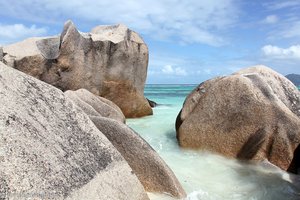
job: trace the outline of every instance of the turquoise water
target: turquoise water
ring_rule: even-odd
[[[298,182],[298,177],[290,175],[283,171],[275,167],[263,167],[263,165],[244,163],[207,152],[186,150],[179,148],[176,138],[175,125],[174,125],[177,115],[181,108],[185,98],[196,85],[147,85],[145,89],[145,96],[159,104],[154,110],[154,115],[138,119],[128,119],[127,124],[135,130],[154,148],[170,167],[178,178],[188,195],[186,199],[191,200],[251,200],[267,200],[300,199],[300,189],[291,183],[291,179]],[[150,198],[156,200],[173,199],[165,195],[149,194]]]

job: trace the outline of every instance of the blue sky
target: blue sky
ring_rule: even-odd
[[[258,64],[264,64],[285,75],[291,73],[300,73],[300,0],[260,0],[180,0],[91,0],[87,1],[79,0],[66,1],[58,0],[0,0],[0,44],[4,45],[18,41],[31,36],[59,35],[66,20],[71,19],[81,31],[87,32],[97,25],[104,24],[115,24],[122,23],[141,34],[149,48],[149,62],[147,83],[199,83],[205,80],[216,76],[229,74],[239,69]]]

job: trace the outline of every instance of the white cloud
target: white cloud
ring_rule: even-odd
[[[262,50],[265,56],[273,58],[282,59],[300,59],[300,45],[294,45],[287,48],[282,48],[275,46],[269,45],[265,45],[267,46],[262,47]]]
[[[268,3],[263,4],[269,9],[274,10],[278,10],[292,7],[294,8],[300,6],[300,2],[297,0],[288,0],[290,1],[284,0],[286,1],[275,1]]]
[[[30,20],[60,21],[61,19],[74,18],[94,24],[99,23],[123,23],[139,32],[158,39],[174,40],[179,42],[190,43],[199,43],[217,46],[222,45],[226,39],[221,36],[223,31],[226,32],[238,19],[238,9],[236,0],[212,0],[208,1],[190,0],[181,1],[167,0],[154,1],[150,0],[130,0],[126,1],[120,0],[91,0],[87,2],[80,0],[67,1],[55,0],[28,0],[24,1],[12,0],[8,2],[4,1],[0,2],[1,11],[3,16],[8,16],[16,18],[20,18]]]
[[[171,65],[167,65],[163,67],[162,72],[166,74],[173,74],[174,72],[174,71]]]
[[[187,74],[187,72],[185,71],[186,70],[180,67],[175,67],[175,68],[170,65],[165,65],[162,69],[162,73],[169,75],[184,76],[188,75]]]
[[[263,21],[264,23],[271,24],[277,23],[279,20],[278,16],[274,15],[268,15]]]
[[[24,39],[28,37],[39,36],[43,35],[47,33],[47,30],[44,28],[38,28],[34,25],[27,27],[26,26],[22,24],[18,24],[6,25],[0,24],[0,44],[5,44],[18,41]]]

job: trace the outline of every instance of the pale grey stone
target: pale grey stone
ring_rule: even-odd
[[[95,95],[85,89],[80,89],[75,91],[71,91],[69,90],[65,92],[66,96],[73,100],[77,102],[76,104],[80,107],[89,115],[96,116],[100,116],[109,118],[114,119],[120,122],[125,123],[125,117],[119,107],[112,102],[104,98]],[[93,108],[93,111],[89,109],[89,108]]]
[[[122,156],[109,141],[95,126],[88,116],[59,90],[30,76],[6,66],[0,62],[0,184],[0,194],[2,199],[116,199],[148,199],[143,187],[130,167]]]
[[[49,38],[43,39],[36,41],[36,44],[39,50],[43,57],[50,60],[55,59],[57,59],[59,55],[60,38],[58,37],[52,37],[54,38]]]
[[[143,185],[145,189],[149,192],[160,193],[165,193],[177,198],[184,198],[186,194],[181,185],[172,171],[152,147],[135,132],[127,126],[113,119],[105,118],[104,117],[90,116],[90,118],[94,123],[99,130],[110,140],[115,147],[122,155],[127,161]]]
[[[116,105],[103,98],[99,99],[98,97],[84,89],[81,89],[76,91],[66,91],[64,95],[70,99],[87,114],[101,132],[107,137],[126,160],[140,180],[146,190],[150,192],[165,193],[178,198],[182,198],[186,196],[185,192],[172,171],[167,165],[145,140],[144,140],[134,131],[124,124],[123,117],[121,117]]]

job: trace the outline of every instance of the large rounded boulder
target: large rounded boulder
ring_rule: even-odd
[[[177,138],[181,147],[203,149],[222,154],[226,156],[249,160],[260,160],[267,159],[272,163],[285,170],[288,169],[294,156],[294,151],[300,142],[300,94],[297,88],[288,80],[283,76],[264,66],[256,66],[239,71],[229,76],[215,78],[204,82],[197,87],[186,99],[182,109],[177,118],[176,122]]]
[[[99,130],[110,140],[115,147],[122,155],[127,161],[143,185],[146,191],[150,192],[159,193],[164,193],[177,198],[183,198],[187,195],[176,177],[173,172],[158,154],[146,141],[141,138],[139,134],[134,131],[124,124],[112,119],[100,117],[92,116],[90,118],[94,123]]]
[[[23,73],[6,66],[0,61],[0,189],[1,199],[73,199],[114,199],[143,200],[148,198],[143,187],[124,158],[101,132],[95,126],[88,116],[58,89]]]
[[[123,123],[125,123],[125,117],[119,107],[111,101],[99,96],[93,94],[87,90],[85,89],[78,89],[80,90],[72,91],[69,90],[65,92],[66,96],[76,103],[76,105],[80,107],[84,112],[90,116],[99,116],[113,119]]]
[[[126,117],[139,117],[152,114],[152,110],[143,94],[144,90],[144,86],[147,74],[148,56],[148,50],[147,46],[139,35],[122,24],[111,26],[97,26],[89,33],[80,33],[72,22],[69,21],[65,23],[63,31],[60,36],[41,38],[30,38],[21,42],[3,47],[3,62],[10,66],[22,71],[59,88],[64,91],[84,88],[97,95],[102,96],[116,103],[121,109]]]
[[[177,198],[182,198],[186,196],[185,192],[173,172],[152,147],[138,134],[117,118],[112,117],[109,115],[104,115],[102,110],[106,110],[108,109],[101,104],[96,104],[94,100],[97,97],[91,93],[83,89],[75,91],[66,91],[65,95],[70,99],[87,114],[96,126],[110,141],[126,160],[144,187],[147,192],[165,193]],[[108,113],[113,113],[116,111],[111,108]]]

